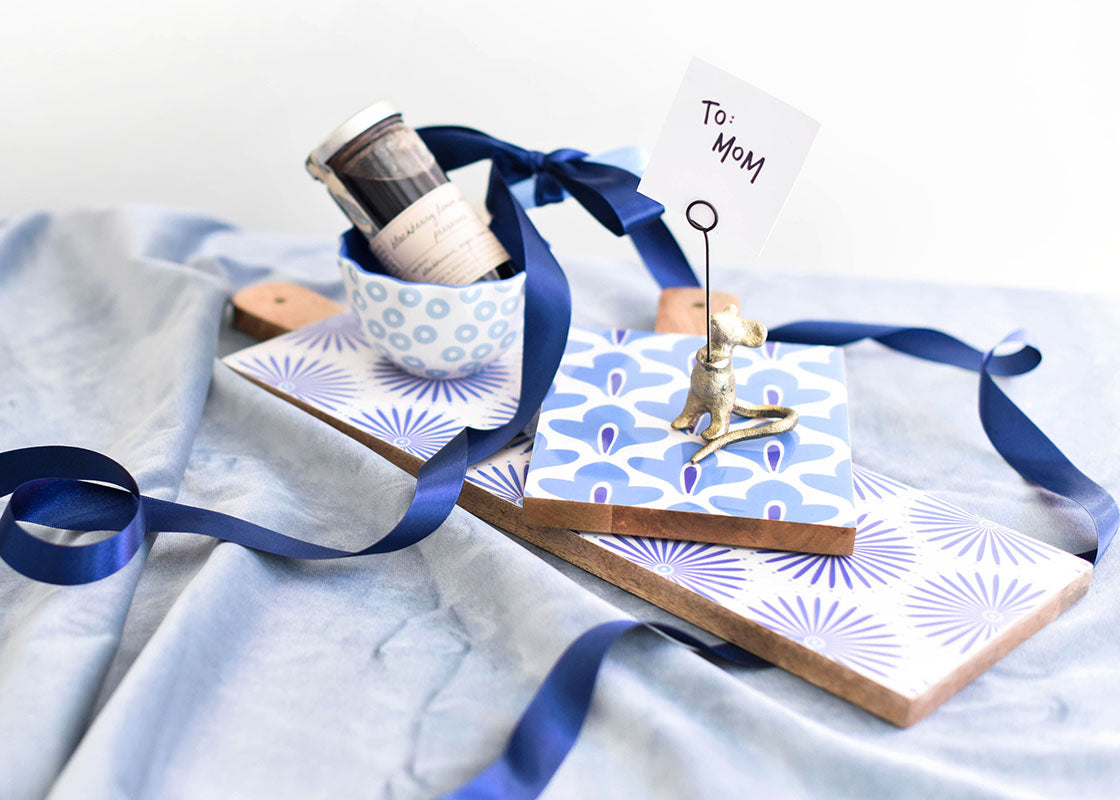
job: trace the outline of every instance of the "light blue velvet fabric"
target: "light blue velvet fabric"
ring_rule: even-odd
[[[292,562],[190,535],[160,534],[121,572],[94,585],[66,588],[34,584],[0,563],[0,795],[5,798],[432,797],[464,782],[492,759],[553,661],[582,630],[620,615],[667,619],[666,613],[530,547],[458,509],[436,535],[403,553],[332,563]],[[236,288],[265,279],[291,279],[338,297],[333,241],[246,233],[203,217],[146,209],[11,218],[0,227],[0,449],[59,442],[101,450],[126,464],[146,493],[229,512],[317,542],[356,548],[381,536],[406,507],[412,480],[361,445],[240,378],[215,359],[250,342],[231,330],[226,299]],[[652,636],[621,643],[603,672],[582,737],[545,797],[790,797],[1107,797],[1120,785],[1120,552],[1099,566],[1090,595],[918,725],[902,731],[778,669],[722,669]],[[1003,384],[1080,466],[1114,492],[1120,491],[1120,301],[1103,297],[715,269],[716,284],[740,295],[751,314],[771,324],[812,317],[933,325],[986,347],[1017,326],[1031,327],[1047,358],[1035,373]],[[976,420],[976,376],[865,344],[849,349],[848,364],[855,460],[1061,547],[1087,547],[1087,520],[1069,504],[1027,486],[993,453]],[[638,263],[571,259],[559,250],[573,287],[576,323],[647,328],[653,323],[657,289]]]

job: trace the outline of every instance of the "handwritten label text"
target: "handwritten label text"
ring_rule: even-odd
[[[754,152],[737,143],[737,135],[724,136],[729,131],[719,130],[711,149],[720,156],[720,163],[726,163],[730,156],[732,164],[738,164],[740,169],[751,171],[750,183],[753,184],[758,177],[765,162],[765,156],[759,156],[756,161]],[[713,100],[702,100],[700,104],[704,106],[704,125],[713,124],[718,127],[734,124],[734,115],[720,107],[720,103]]]

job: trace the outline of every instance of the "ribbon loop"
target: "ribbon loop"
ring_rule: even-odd
[[[61,585],[76,585],[111,574],[128,562],[138,550],[147,531],[143,497],[136,482],[122,465],[102,454],[74,447],[48,446],[11,451],[0,454],[0,491],[12,495],[0,518],[0,558],[24,575],[43,582]],[[116,529],[111,536],[96,542],[72,545],[57,544],[38,538],[21,525],[20,521],[87,530]],[[118,487],[122,491],[107,494],[107,488],[83,482],[96,481]]]

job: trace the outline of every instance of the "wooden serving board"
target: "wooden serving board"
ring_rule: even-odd
[[[1092,568],[1083,560],[998,525],[882,475],[853,467],[857,535],[852,556],[830,556],[647,538],[642,536],[586,533],[531,525],[523,517],[521,505],[533,440],[520,436],[504,452],[471,467],[459,503],[473,514],[782,667],[899,726],[914,724],[1086,593]],[[495,425],[511,416],[518,383],[519,351],[468,380],[438,382],[413,378],[377,358],[362,336],[355,317],[347,311],[226,357],[224,362],[260,386],[358,440],[411,474],[464,425]],[[284,327],[271,318],[277,306],[292,314],[284,286],[257,293],[266,303],[239,308],[238,317],[262,331],[261,322]],[[695,302],[685,293],[678,302]]]
[[[796,428],[779,436],[742,441],[714,452],[695,465],[690,460],[704,442],[697,432],[672,430],[670,423],[684,407],[697,350],[705,344],[703,336],[623,330],[571,329],[562,361],[540,411],[523,503],[525,519],[532,524],[597,532],[837,555],[852,555],[856,531],[843,352],[833,347],[768,343],[759,349],[736,348],[733,367],[739,397],[797,408],[801,418]],[[753,426],[758,420],[736,418],[731,430]],[[707,425],[706,414],[695,428]]]

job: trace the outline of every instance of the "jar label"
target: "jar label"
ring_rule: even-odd
[[[370,242],[371,250],[390,275],[406,281],[455,285],[469,285],[510,258],[494,234],[483,223],[455,183],[447,182],[432,190],[394,217]]]

